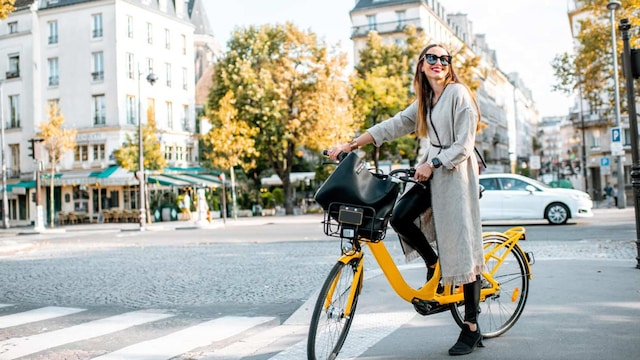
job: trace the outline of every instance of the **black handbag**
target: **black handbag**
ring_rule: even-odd
[[[374,240],[378,240],[382,238],[399,192],[399,185],[391,180],[386,174],[375,174],[370,171],[367,164],[359,157],[355,153],[351,152],[342,160],[334,171],[316,192],[315,199],[330,217],[339,221],[341,209],[358,209],[363,212],[362,219],[359,224],[355,224],[359,235]]]

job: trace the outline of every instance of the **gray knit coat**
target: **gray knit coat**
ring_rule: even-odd
[[[436,242],[444,285],[454,285],[472,282],[484,269],[482,242],[482,230],[479,207],[479,196],[478,163],[474,150],[478,115],[469,91],[463,85],[451,83],[445,88],[437,103],[433,108],[431,116],[432,125],[427,117],[428,139],[420,142],[427,145],[418,163],[423,163],[437,157],[444,165],[434,170],[431,185],[432,208],[419,219],[421,227],[430,243]],[[377,146],[415,131],[417,118],[417,101],[391,118],[368,129]],[[403,242],[403,248],[408,259],[415,258],[415,250]]]

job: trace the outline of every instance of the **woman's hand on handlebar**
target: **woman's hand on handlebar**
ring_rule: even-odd
[[[351,146],[349,143],[345,143],[329,148],[326,155],[333,160],[337,161],[338,159],[338,155],[341,153],[347,153],[351,152]]]
[[[421,164],[415,168],[416,172],[415,171],[414,179],[419,182],[425,181],[429,179],[431,177],[432,173],[433,170],[429,164],[425,163]]]

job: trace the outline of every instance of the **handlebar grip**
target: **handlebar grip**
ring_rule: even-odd
[[[343,159],[347,157],[348,153],[344,152],[340,152],[337,157],[338,161],[342,161]],[[328,157],[329,156],[328,151],[326,149],[322,151],[322,153],[323,155]]]

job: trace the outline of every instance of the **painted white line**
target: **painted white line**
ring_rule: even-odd
[[[134,326],[155,321],[174,316],[170,314],[151,313],[142,311],[137,311],[114,316],[77,325],[71,327],[31,336],[9,339],[0,342],[0,359],[5,360],[9,360],[36,353],[54,347],[78,341],[96,337],[122,330]]]
[[[237,360],[249,357],[266,348],[277,341],[288,336],[305,335],[305,338],[308,330],[308,325],[281,325],[253,335],[220,349],[216,349],[210,353],[205,354],[200,360]]]
[[[369,314],[356,314],[349,333],[340,353],[340,359],[354,359],[381,340],[418,315],[415,311],[409,311],[407,312],[373,313]],[[306,339],[269,359],[271,360],[294,360],[305,359],[307,356],[307,341]]]
[[[0,304],[0,308],[5,307],[15,306],[12,304]]]
[[[35,309],[19,313],[4,316],[0,316],[0,329],[45,320],[68,315],[84,311],[86,309],[58,307],[45,307],[43,308]]]
[[[274,320],[274,317],[224,317],[196,325],[156,339],[135,344],[116,351],[93,359],[94,360],[164,360],[172,358],[193,349],[207,345],[215,341],[219,341],[233,336],[263,323]]]

